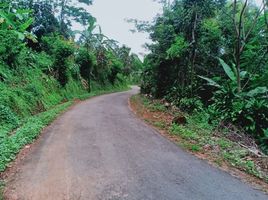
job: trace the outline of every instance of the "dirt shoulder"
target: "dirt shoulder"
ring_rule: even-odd
[[[130,98],[129,103],[131,109],[138,117],[142,119],[153,128],[157,129],[159,133],[196,156],[225,171],[245,182],[250,183],[255,188],[268,193],[268,161],[267,157],[258,155],[258,151],[249,149],[246,144],[251,142],[250,138],[240,138],[241,141],[235,142],[238,138],[233,138],[233,130],[231,130],[232,134],[225,130],[216,129],[202,122],[202,117],[205,118],[205,116],[190,116],[177,110],[172,109],[167,107],[164,103],[159,100],[154,100],[142,95],[135,95]],[[174,118],[179,116],[185,116],[188,123],[179,125],[173,123]]]

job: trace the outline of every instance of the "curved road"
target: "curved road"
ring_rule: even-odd
[[[134,116],[128,108],[128,98],[139,90],[135,88],[130,91],[100,96],[80,103],[64,114],[45,130],[39,142],[26,157],[21,164],[19,171],[8,185],[7,199],[30,200],[159,200],[267,200],[268,196],[253,189],[248,185],[213,167],[184,151],[163,137]]]

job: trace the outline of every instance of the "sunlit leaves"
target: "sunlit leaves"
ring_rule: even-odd
[[[183,36],[177,36],[174,43],[171,46],[167,51],[168,58],[173,58],[171,59],[178,58],[182,55],[182,53],[186,51],[189,46],[188,42],[185,40]]]
[[[27,31],[27,29],[31,26],[34,21],[35,20],[31,17],[30,16],[31,11],[29,10],[20,10],[22,9],[16,10],[15,9],[11,12],[10,10],[9,12],[4,10],[0,11],[0,29],[3,30],[11,30],[19,36],[17,37],[21,40],[23,40],[26,38],[34,42],[37,42],[35,35]]]

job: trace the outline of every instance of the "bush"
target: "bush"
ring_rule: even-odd
[[[182,98],[179,102],[178,106],[182,111],[191,112],[199,110],[202,110],[203,106],[202,102],[201,101],[198,97],[194,98]]]
[[[56,45],[55,55],[55,59],[54,68],[57,70],[58,76],[57,78],[59,82],[63,87],[67,84],[68,80],[68,66],[69,62],[68,58],[74,53],[74,49],[72,45],[66,42],[61,40],[57,40],[55,45]]]
[[[14,67],[15,64],[17,60],[17,56],[18,56],[21,50],[24,46],[24,45],[19,39],[17,34],[10,30],[0,30],[0,45],[1,43],[0,50],[0,61],[4,62],[10,67]]]
[[[74,63],[72,62],[70,58],[74,53],[74,49],[75,49],[74,45],[70,42],[65,40],[58,36],[47,36],[42,38],[42,45],[41,45],[44,51],[48,52],[49,55],[53,56],[54,63],[53,64],[53,71],[54,77],[58,80],[62,87],[63,87],[68,83],[69,73],[68,75],[69,70]]]
[[[12,75],[11,70],[8,69],[7,66],[4,65],[0,63],[0,82],[2,81],[6,81],[10,79]]]
[[[230,90],[229,91],[225,90],[218,90],[215,94],[213,98],[214,104],[210,105],[208,109],[210,114],[210,121],[214,120],[221,121],[228,123],[232,123],[241,127],[249,134],[256,138],[264,150],[268,153],[267,149],[268,145],[268,138],[264,139],[265,135],[265,132],[268,128],[268,104],[267,99],[263,99],[262,96],[257,96],[251,97],[247,95],[248,93],[238,95],[234,93]]]
[[[18,117],[14,114],[10,108],[3,105],[0,105],[0,125],[8,124],[12,126],[14,128],[18,126],[19,125],[19,121]]]
[[[141,76],[141,93],[146,94],[151,94],[155,96],[156,92],[156,81],[154,77],[154,75],[153,68],[151,67],[146,67],[146,68],[143,72]]]
[[[88,89],[89,93],[91,90],[91,73],[93,68],[96,64],[96,59],[95,55],[91,52],[84,48],[80,48],[78,54],[76,58],[76,63],[79,65],[80,73],[83,79],[84,79],[87,81]]]

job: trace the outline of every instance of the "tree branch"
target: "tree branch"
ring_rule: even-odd
[[[233,9],[233,19],[232,17],[234,25],[237,35],[238,35],[238,29],[236,19],[236,12],[237,4],[237,0],[234,0]]]
[[[260,15],[264,10],[265,6],[263,4],[262,8],[261,6],[256,16],[255,17],[255,18],[251,26],[244,39],[245,42],[248,38],[251,32],[256,24],[258,19]]]

